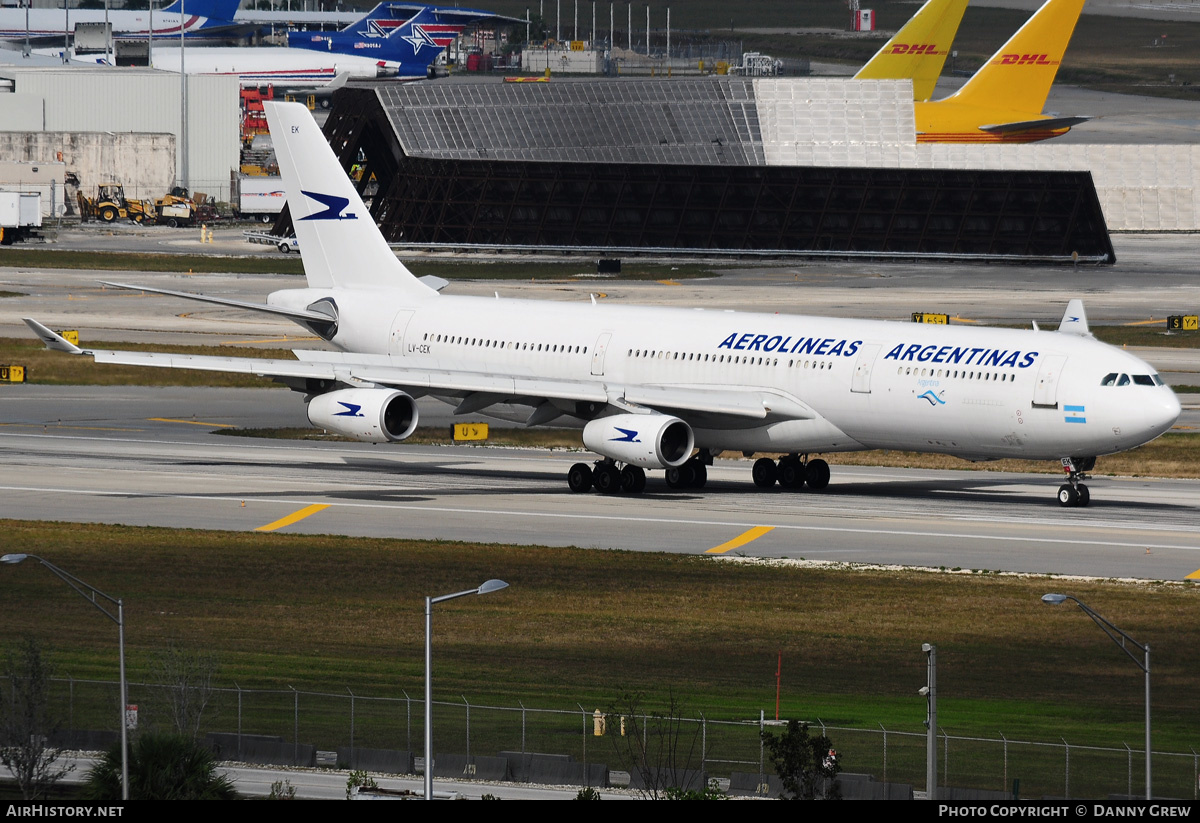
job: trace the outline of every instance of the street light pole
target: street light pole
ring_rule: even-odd
[[[1041,598],[1042,602],[1051,605],[1058,605],[1068,600],[1072,601],[1099,626],[1144,673],[1145,755],[1145,796],[1148,801],[1152,797],[1151,780],[1151,720],[1150,697],[1150,645],[1139,643],[1128,634],[1097,613],[1081,601],[1070,595],[1049,593]],[[1126,646],[1127,642],[1142,651],[1142,660]]]
[[[425,697],[424,706],[425,710],[424,727],[424,800],[433,800],[432,779],[433,756],[432,750],[432,608],[434,604],[469,595],[482,595],[507,588],[508,584],[502,580],[490,579],[477,588],[441,596],[425,598]]]
[[[936,679],[937,673],[936,646],[926,643],[922,645],[922,651],[927,654],[927,684],[918,692],[927,699],[927,731],[926,798],[931,801],[937,799],[937,696]]]
[[[0,563],[16,565],[27,559],[33,559],[49,570],[61,579],[108,618],[117,624],[119,639],[120,715],[120,724],[122,763],[122,800],[129,801],[128,756],[126,722],[127,686],[125,666],[123,600],[114,598],[108,595],[37,555],[29,554],[6,554],[0,558]],[[96,600],[98,596],[116,607],[115,615]]]

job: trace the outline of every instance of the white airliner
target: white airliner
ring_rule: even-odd
[[[524,407],[528,426],[572,416],[584,422],[583,443],[602,459],[572,466],[567,479],[573,491],[638,492],[646,486],[646,469],[665,469],[669,487],[703,487],[712,455],[721,450],[784,453],[778,462],[763,457],[754,464],[753,481],[761,487],[826,488],[829,464],[809,455],[879,448],[945,453],[973,460],[1010,457],[1061,460],[1068,477],[1057,496],[1063,506],[1086,505],[1090,496],[1082,480],[1096,457],[1147,443],[1169,429],[1180,414],[1180,402],[1148,363],[1091,337],[1080,301],[1072,300],[1057,332],[995,329],[748,313],[484,298],[439,294],[446,281],[417,277],[395,258],[308,111],[299,104],[267,104],[267,112],[309,287],[273,292],[265,305],[136,286],[121,286],[287,316],[335,345],[337,352],[297,350],[293,361],[81,349],[32,319],[25,321],[51,349],[92,356],[98,362],[261,374],[305,393],[312,424],[368,442],[403,441],[418,425],[415,397],[428,395],[447,400],[465,415],[500,405]]]

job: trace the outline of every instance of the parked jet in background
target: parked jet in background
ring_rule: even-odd
[[[179,37],[181,24],[186,38],[223,38],[245,29],[233,21],[241,0],[177,0],[172,4],[153,13],[153,37]],[[72,36],[79,23],[103,24],[107,18],[104,9],[65,9],[0,7],[0,40],[24,41],[28,22],[29,40],[39,44],[60,45],[67,34]],[[130,39],[149,36],[151,24],[150,11],[110,10],[106,13],[114,35]]]
[[[582,442],[601,459],[574,464],[566,478],[572,491],[635,492],[645,489],[647,469],[664,469],[669,487],[703,487],[713,455],[722,450],[784,453],[779,461],[761,457],[753,466],[755,484],[824,490],[830,478],[829,464],[813,454],[883,448],[945,453],[973,460],[1013,457],[1062,461],[1068,477],[1057,493],[1062,506],[1086,505],[1091,494],[1081,481],[1096,457],[1147,443],[1171,427],[1180,414],[1180,402],[1147,363],[1090,335],[1081,302],[1072,300],[1057,332],[954,326],[621,305],[454,296],[438,293],[447,282],[416,277],[396,259],[309,112],[301,104],[264,104],[304,263],[308,288],[274,291],[263,304],[135,286],[111,285],[285,316],[331,343],[337,351],[296,350],[294,361],[82,349],[31,318],[25,321],[49,348],[112,363],[257,374],[271,377],[304,394],[312,424],[368,442],[403,441],[419,423],[415,398],[428,394],[455,404],[458,414],[521,409],[526,425],[544,424],[564,416],[583,421]]]
[[[348,78],[379,78],[422,79],[427,76],[427,68],[439,52],[417,48],[413,41],[422,42],[421,26],[432,21],[431,13],[423,11],[392,31],[388,36],[380,40],[380,48],[363,55],[290,48],[193,48],[185,50],[184,65],[187,74],[236,74],[244,85],[271,83],[284,86],[303,84],[310,87],[318,87]],[[180,48],[156,47],[153,54],[153,68],[175,72],[180,70],[181,52]]]
[[[926,101],[931,98],[967,6],[968,0],[928,0],[908,22],[859,71],[853,79],[912,79],[914,101]]]
[[[1073,126],[1091,118],[1086,116],[1059,116],[1043,114],[1046,100],[1083,7],[1085,0],[1048,0],[1028,22],[955,93],[941,100],[915,103],[917,142],[1033,142],[1064,134]]]
[[[466,26],[485,21],[524,22],[476,9],[452,8],[386,2],[379,4],[364,16],[337,32],[295,31],[288,33],[288,47],[353,54],[373,55],[392,32],[417,15],[422,15],[422,21],[409,35],[409,41],[418,55],[429,63],[459,35]]]

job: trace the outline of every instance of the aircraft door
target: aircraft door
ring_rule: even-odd
[[[867,344],[860,349],[855,365],[855,370],[852,378],[851,393],[871,393],[871,379],[874,363],[881,346],[877,344]]]
[[[1054,408],[1058,407],[1057,394],[1058,383],[1067,357],[1060,355],[1050,355],[1044,358],[1038,373],[1034,390],[1033,405]]]
[[[406,329],[414,314],[414,310],[399,310],[395,316],[390,327],[389,354],[394,355],[403,355],[407,353],[404,343]]]
[[[603,376],[605,367],[604,363],[605,359],[605,355],[613,333],[607,331],[601,333],[596,342],[593,352],[591,370],[591,374],[597,376]]]

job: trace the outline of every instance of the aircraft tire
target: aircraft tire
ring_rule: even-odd
[[[705,465],[697,460],[693,460],[688,463],[692,466],[693,472],[691,487],[697,489],[702,489],[706,485],[707,479],[707,469]]]
[[[760,458],[753,464],[752,475],[754,483],[758,488],[766,489],[774,486],[778,477],[778,470],[774,461],[768,458]]]
[[[1073,486],[1067,484],[1062,484],[1058,490],[1058,500],[1061,507],[1073,507],[1078,505],[1080,496]]]
[[[828,486],[830,478],[830,468],[827,462],[819,458],[808,461],[805,470],[805,481],[810,489],[815,490],[824,490]]]
[[[785,488],[798,490],[803,488],[805,484],[805,470],[799,459],[792,457],[781,458],[778,465],[778,478],[780,485]]]
[[[1090,501],[1090,492],[1087,486],[1081,483],[1076,488],[1078,495],[1078,506],[1085,507],[1089,505]]]
[[[694,468],[690,462],[686,462],[680,466],[667,468],[665,474],[666,481],[669,488],[676,489],[684,489],[692,487],[696,474]]]
[[[646,486],[646,476],[645,472],[642,468],[630,465],[626,465],[621,472],[621,490],[626,493],[637,494],[643,492]]]
[[[611,495],[619,493],[622,489],[621,478],[621,472],[613,464],[606,464],[597,467],[593,474],[593,482],[597,490],[603,494]]]
[[[586,463],[577,463],[572,466],[568,473],[568,485],[572,492],[579,493],[584,493],[591,489],[593,482],[593,474],[591,469]]]

